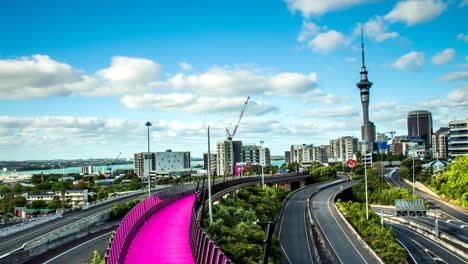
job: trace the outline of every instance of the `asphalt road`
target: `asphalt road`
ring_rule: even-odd
[[[107,248],[110,236],[113,229],[108,229],[79,239],[66,244],[58,248],[48,251],[45,253],[34,258],[26,263],[31,264],[39,263],[48,264],[61,264],[65,263],[70,264],[76,264],[91,263],[95,249],[96,251],[97,249],[101,257],[103,256]]]
[[[112,208],[116,203],[120,203],[127,202],[134,199],[138,198],[142,194],[138,194],[140,195],[128,197],[111,202],[85,210],[65,215],[61,218],[59,218],[50,222],[43,224],[31,229],[25,230],[8,237],[0,239],[0,256],[17,249],[22,247],[23,244],[29,241],[47,233],[54,231],[57,229],[74,222],[98,213],[104,210]]]
[[[314,220],[318,228],[324,239],[340,263],[349,263],[353,264],[358,263],[367,263],[372,264],[374,263],[379,263],[349,229],[332,205],[333,201],[332,199],[333,195],[341,190],[341,186],[345,187],[357,184],[359,181],[351,181],[329,187],[320,191],[312,198],[310,206]]]
[[[446,222],[446,220],[439,219],[438,221],[439,231],[447,234],[467,243],[468,243],[468,230],[460,227],[456,225],[449,223]],[[411,220],[426,225],[434,229],[435,227],[435,218],[425,217],[418,217],[414,218],[409,219]]]
[[[313,259],[313,255],[309,233],[307,227],[309,223],[306,207],[307,199],[316,191],[318,187],[325,185],[325,183],[321,184],[308,186],[292,193],[288,197],[283,209],[283,213],[279,223],[279,238],[283,253],[283,263],[314,263]]]
[[[409,229],[397,225],[386,223],[386,227],[387,226],[391,227],[396,235],[397,240],[406,248],[408,253],[410,256],[409,260],[413,262],[418,264],[435,263],[451,263],[449,264],[468,263],[460,257],[427,238]]]
[[[415,193],[419,195],[425,199],[430,205],[432,209],[436,209],[440,210],[445,214],[453,219],[458,221],[460,225],[468,225],[468,214],[451,206],[450,206],[445,203],[440,201],[434,197],[419,191],[415,188]],[[412,189],[400,180],[399,170],[395,170],[395,172],[387,174],[386,177],[387,181],[393,185],[405,188]]]

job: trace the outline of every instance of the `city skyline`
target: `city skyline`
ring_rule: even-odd
[[[344,136],[361,137],[362,111],[357,84],[361,67],[360,28],[364,30],[366,65],[373,83],[369,115],[378,132],[396,131],[396,135],[407,135],[406,117],[409,111],[424,110],[432,111],[434,131],[454,120],[468,117],[468,32],[466,28],[468,1],[441,1],[437,0],[411,1],[287,0],[223,3],[208,1],[194,4],[190,1],[142,2],[130,6],[115,1],[68,3],[58,1],[32,2],[26,6],[9,1],[0,12],[0,26],[4,40],[0,44],[0,160],[30,160],[35,159],[113,157],[121,152],[126,159],[146,149],[146,121],[151,121],[151,149],[155,151],[170,149],[193,152],[192,157],[202,157],[206,149],[206,125],[211,127],[211,149],[215,149],[216,142],[225,138],[225,129],[232,131],[247,95],[251,99],[234,140],[257,144],[263,140],[273,155],[282,154],[294,144],[328,145],[330,140]]]

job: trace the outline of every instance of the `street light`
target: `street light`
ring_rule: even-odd
[[[263,147],[263,145],[264,141],[262,141],[264,140],[260,141],[261,145],[261,151],[259,159],[261,161],[262,175],[262,186],[264,190],[265,188],[264,171],[265,154]],[[263,157],[264,155],[263,161],[263,163],[261,159],[262,153],[263,151]]]
[[[416,152],[414,151],[418,148],[416,147],[418,146],[414,145],[410,148],[413,150],[412,157],[412,162],[413,160],[412,164],[413,180],[413,187],[412,185],[413,193],[413,198],[414,200],[415,190],[415,167],[414,162],[415,154]]]
[[[365,141],[360,143],[363,145],[364,145],[364,155],[365,159],[364,163],[365,177],[365,190],[366,208],[366,217],[367,221],[369,219],[368,206],[368,192],[367,175],[367,148],[368,142]]]
[[[148,167],[148,197],[152,196],[151,195],[151,189],[150,178],[151,166],[152,160],[150,156],[150,138],[149,129],[152,125],[149,121],[145,123],[145,125],[147,128],[147,138],[148,144],[147,142],[148,152],[148,160],[149,158]]]
[[[261,263],[266,264],[268,263],[268,261],[269,253],[270,249],[272,234],[273,236],[273,231],[275,226],[275,222],[273,221],[262,221],[256,220],[258,221],[254,221],[253,224],[260,225],[266,225],[268,226],[267,231],[264,249],[263,262]]]

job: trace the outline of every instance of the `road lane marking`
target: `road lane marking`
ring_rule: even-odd
[[[463,260],[458,256],[447,250],[443,247],[432,241],[433,240],[427,239],[427,238],[412,230],[402,226],[397,225],[401,228],[411,232],[415,234],[424,240],[426,240],[427,241],[446,252],[458,259],[462,261],[462,262],[466,262]]]
[[[108,235],[113,232],[111,231],[109,232],[108,232],[92,239],[87,241],[72,248],[66,251],[43,263],[44,264],[46,264],[68,253],[82,246],[91,242],[104,236]]]
[[[418,264],[416,260],[414,258],[409,249],[405,246],[403,242],[397,239],[396,240],[397,242],[405,248],[407,253],[408,253],[415,264]]]
[[[328,238],[324,231],[324,230],[321,225],[319,221],[315,221],[319,226],[319,228],[323,231],[321,232],[325,238],[328,242],[328,243],[331,247],[340,262],[340,263],[344,263],[343,262],[339,256],[337,252],[333,246],[333,245]]]
[[[328,208],[332,216],[340,228],[351,244],[359,255],[364,261],[366,263],[368,263],[364,258],[362,255],[351,240],[342,227],[334,215],[330,207],[331,200],[334,195],[333,196],[334,192],[328,199]],[[340,213],[339,211],[338,213]]]
[[[279,233],[278,238],[279,242],[280,240],[280,245],[282,249],[284,254],[286,257],[288,261],[288,262],[292,264],[292,263],[282,244],[281,241],[280,237],[281,237],[283,222],[284,217],[284,212],[286,211],[289,204],[295,197],[300,191],[299,190],[301,189],[298,189],[294,195],[290,198],[286,204],[281,217],[281,221]]]

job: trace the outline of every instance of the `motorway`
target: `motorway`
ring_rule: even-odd
[[[443,247],[429,239],[409,229],[397,225],[386,223],[386,226],[389,226],[394,232],[396,236],[397,241],[405,247],[410,257],[409,260],[413,263],[421,264],[432,263],[448,263],[452,264],[463,263],[467,263],[462,258],[449,251]]]
[[[307,199],[321,186],[325,185],[325,183],[308,186],[291,193],[284,206],[282,215],[279,224],[279,233],[278,238],[279,238],[284,257],[282,263],[314,263],[313,258],[314,254],[312,252],[309,230],[307,226],[309,224],[308,215],[306,211],[306,207]]]
[[[444,213],[455,221],[452,223],[457,223],[461,225],[468,225],[468,214],[460,210],[458,210],[451,206],[445,203],[440,201],[432,196],[422,192],[415,189],[415,193],[425,199],[430,205],[432,209],[436,209],[440,210]],[[406,185],[401,181],[400,182],[399,170],[395,170],[385,175],[387,181],[391,184],[399,187],[411,189],[410,187]]]
[[[17,249],[21,248],[23,244],[29,241],[47,233],[57,230],[57,229],[81,219],[83,219],[111,208],[117,203],[123,203],[140,197],[142,194],[131,196],[120,199],[115,200],[105,204],[96,206],[90,209],[85,210],[74,213],[64,215],[63,217],[27,230],[21,231],[8,237],[0,239],[0,256],[1,256]]]
[[[367,263],[371,264],[379,262],[364,246],[348,228],[348,227],[333,206],[333,198],[335,194],[341,190],[341,187],[348,187],[356,184],[360,181],[350,181],[324,189],[315,194],[310,202],[310,206],[314,220],[321,234],[331,250],[336,257],[339,263]]]
[[[454,237],[460,240],[461,241],[466,241],[468,244],[468,229],[465,229],[453,224],[449,222],[447,222],[439,218],[438,223],[439,231],[445,233]],[[435,229],[435,218],[427,217],[417,217],[409,219],[411,220],[423,224],[433,229]]]
[[[108,229],[96,233],[76,240],[66,244],[58,248],[49,251],[32,259],[26,263],[32,264],[36,263],[51,264],[60,264],[64,263],[71,264],[76,264],[91,263],[94,251],[97,250],[102,258],[106,251],[111,233],[113,229]]]

